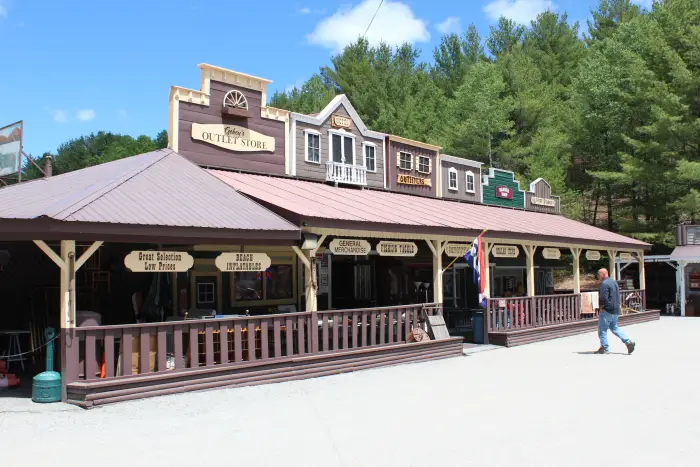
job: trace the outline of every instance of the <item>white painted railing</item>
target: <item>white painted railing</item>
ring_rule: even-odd
[[[367,184],[367,169],[363,166],[352,165],[339,162],[329,161],[327,164],[327,175],[326,180],[338,183],[342,183],[366,186]]]

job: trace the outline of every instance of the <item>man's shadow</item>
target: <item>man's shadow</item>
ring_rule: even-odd
[[[599,355],[596,351],[581,351],[577,352],[572,352],[581,355]],[[612,352],[612,351],[607,354],[609,355],[628,355],[627,353],[619,352]],[[605,355],[606,354],[602,354],[600,355]]]

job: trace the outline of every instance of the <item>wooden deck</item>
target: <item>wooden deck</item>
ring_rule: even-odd
[[[510,347],[569,336],[593,331],[597,329],[597,319],[585,319],[573,322],[568,322],[521,329],[516,329],[505,331],[489,332],[489,342],[492,344]],[[649,310],[642,312],[619,316],[619,325],[628,325],[657,320],[660,318],[660,310]]]

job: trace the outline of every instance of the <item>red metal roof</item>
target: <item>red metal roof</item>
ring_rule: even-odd
[[[340,225],[347,229],[392,231],[393,226],[405,228],[409,227],[417,233],[450,234],[465,236],[477,234],[485,229],[489,229],[487,236],[498,238],[546,238],[563,242],[590,245],[613,245],[637,248],[649,247],[646,243],[557,215],[459,202],[380,191],[333,187],[326,184],[276,177],[211,170],[209,171],[243,193],[280,212],[282,210],[299,216],[302,221],[309,220],[309,225],[321,226],[320,219],[325,226]],[[366,224],[347,227],[347,221]]]
[[[0,189],[0,219],[26,219],[49,218],[57,221],[199,228],[289,232],[289,237],[299,236],[299,228],[241,194],[178,154],[168,149],[164,149],[48,178],[40,179]]]

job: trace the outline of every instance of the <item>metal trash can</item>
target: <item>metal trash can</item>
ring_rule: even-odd
[[[474,343],[480,344],[484,343],[484,311],[475,311],[472,319],[473,339]]]

